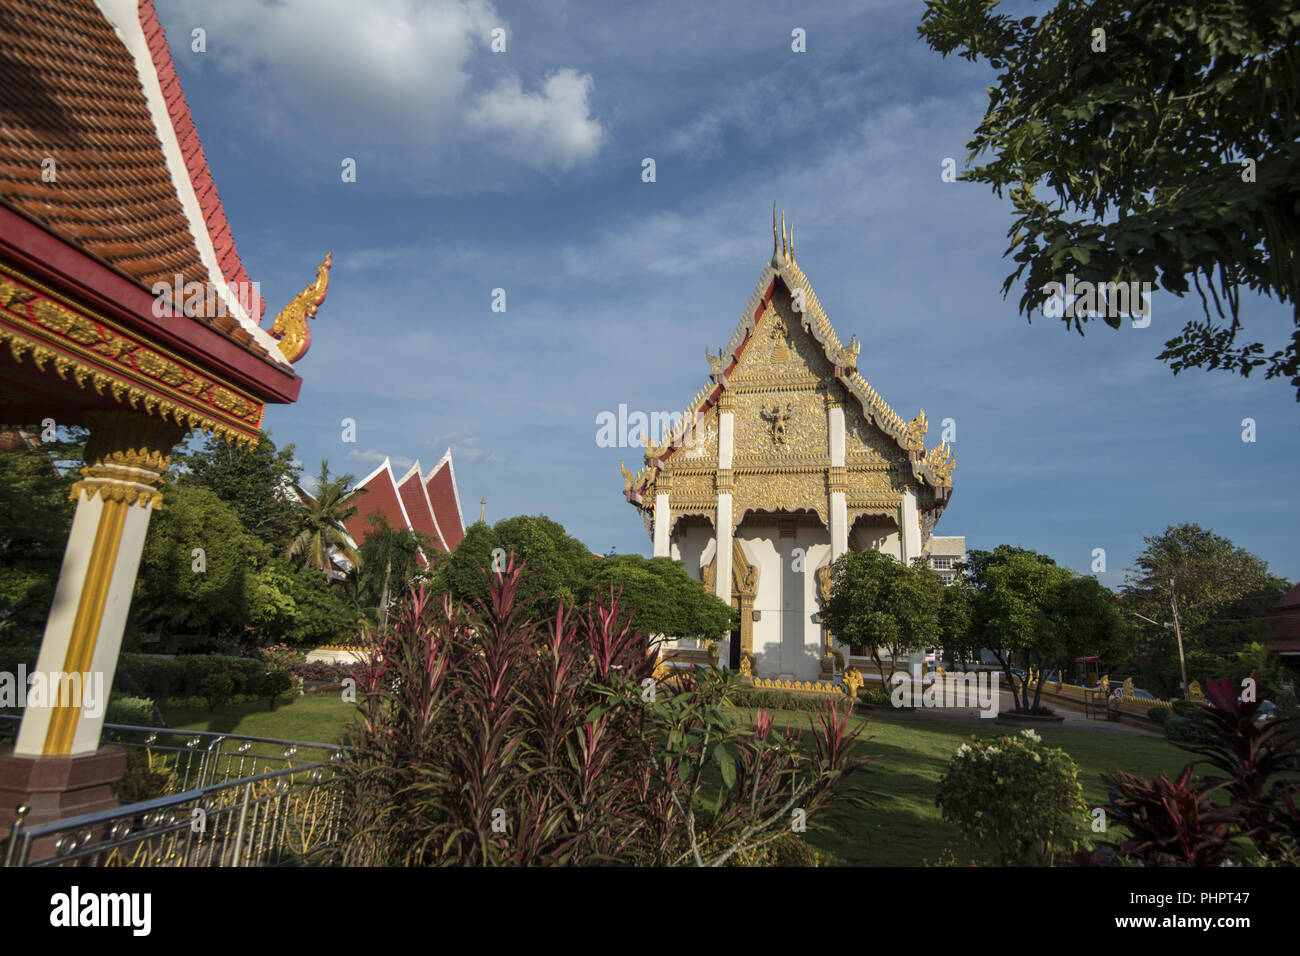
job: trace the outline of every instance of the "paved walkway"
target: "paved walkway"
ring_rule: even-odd
[[[1050,707],[1058,714],[1064,717],[1063,723],[1045,725],[1046,730],[1054,728],[1124,735],[1134,735],[1152,737],[1162,737],[1164,733],[1155,727],[1150,730],[1115,721],[1099,720],[1086,718],[1083,711],[1054,703]],[[1009,732],[1013,729],[1009,725],[997,724],[993,718],[983,718],[977,708],[918,708],[911,711],[897,711],[896,716],[908,720],[935,720],[942,721],[980,723],[993,727],[1005,728]],[[1009,712],[1015,708],[1015,701],[1009,689],[1001,688],[1000,701],[1001,712]],[[884,715],[885,708],[874,708],[863,713]]]

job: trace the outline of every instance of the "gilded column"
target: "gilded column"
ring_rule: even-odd
[[[13,752],[21,756],[77,755],[96,751],[105,717],[105,699],[111,687],[150,515],[161,503],[162,476],[169,464],[172,447],[185,435],[185,428],[133,410],[88,411],[84,419],[90,430],[81,480],[72,487],[77,506],[37,664],[39,672],[59,674],[66,688],[80,688],[80,693],[67,692],[42,701],[28,702]]]

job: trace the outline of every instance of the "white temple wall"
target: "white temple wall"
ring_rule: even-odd
[[[761,523],[750,519],[736,531],[747,559],[760,570],[754,608],[761,618],[753,623],[753,650],[755,657],[755,676],[769,678],[785,676],[800,680],[817,680],[821,672],[821,626],[811,619],[820,609],[817,593],[816,569],[829,560],[831,545],[828,531],[818,525],[798,524],[793,537],[781,537],[777,522]],[[795,570],[794,550],[803,550],[801,570]]]

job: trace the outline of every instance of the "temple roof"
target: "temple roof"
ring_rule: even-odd
[[[344,503],[358,508],[358,512],[343,524],[355,542],[363,542],[372,529],[368,519],[372,515],[381,515],[390,526],[427,535],[441,551],[451,552],[465,535],[449,449],[426,479],[417,460],[399,480],[395,476],[389,459],[356,484]],[[428,563],[421,553],[421,563]]]
[[[6,0],[0,10],[0,152],[0,203],[33,221],[71,245],[149,290],[157,283],[199,282],[225,300],[227,315],[191,316],[253,355],[287,373],[290,367],[271,337],[259,326],[263,305],[249,296],[247,312],[228,287],[248,283],[152,0],[62,0]]]
[[[811,334],[834,369],[835,378],[859,406],[867,419],[910,455],[914,477],[934,488],[950,488],[954,461],[946,446],[937,446],[925,452],[924,440],[928,425],[923,409],[909,422],[898,415],[858,372],[857,359],[860,348],[854,335],[847,346],[840,341],[809,281],[796,262],[792,226],[787,234],[783,214],[779,231],[774,207],[773,220],[773,255],[764,269],[726,348],[716,357],[705,349],[711,372],[709,383],[696,394],[670,436],[659,446],[650,441],[645,454],[645,467],[631,482],[628,491],[630,499],[647,486],[680,446],[680,440],[697,416],[715,405],[775,292],[775,284],[780,281],[792,296],[800,289],[803,295],[803,327]]]

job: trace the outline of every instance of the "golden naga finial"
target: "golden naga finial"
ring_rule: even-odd
[[[928,429],[928,424],[924,410],[920,409],[917,415],[907,424],[903,436],[903,444],[909,451],[924,451],[924,439]]]
[[[791,222],[789,236],[789,258],[792,265],[797,265],[794,243],[794,227],[793,222]]]
[[[926,464],[938,477],[943,485],[951,485],[951,476],[955,467],[955,459],[952,455],[949,444],[945,442],[933,448],[927,453]]]
[[[620,466],[621,471],[625,484],[625,491],[630,491],[636,476],[626,468],[625,461],[621,461]]]
[[[787,232],[784,213],[782,209],[781,218],[781,230],[782,248],[783,256],[787,258],[789,257]]]
[[[268,333],[279,341],[279,349],[284,358],[291,363],[297,362],[306,354],[310,346],[311,336],[308,321],[315,317],[327,294],[332,257],[332,251],[326,257],[318,269],[315,280],[280,311]]]

